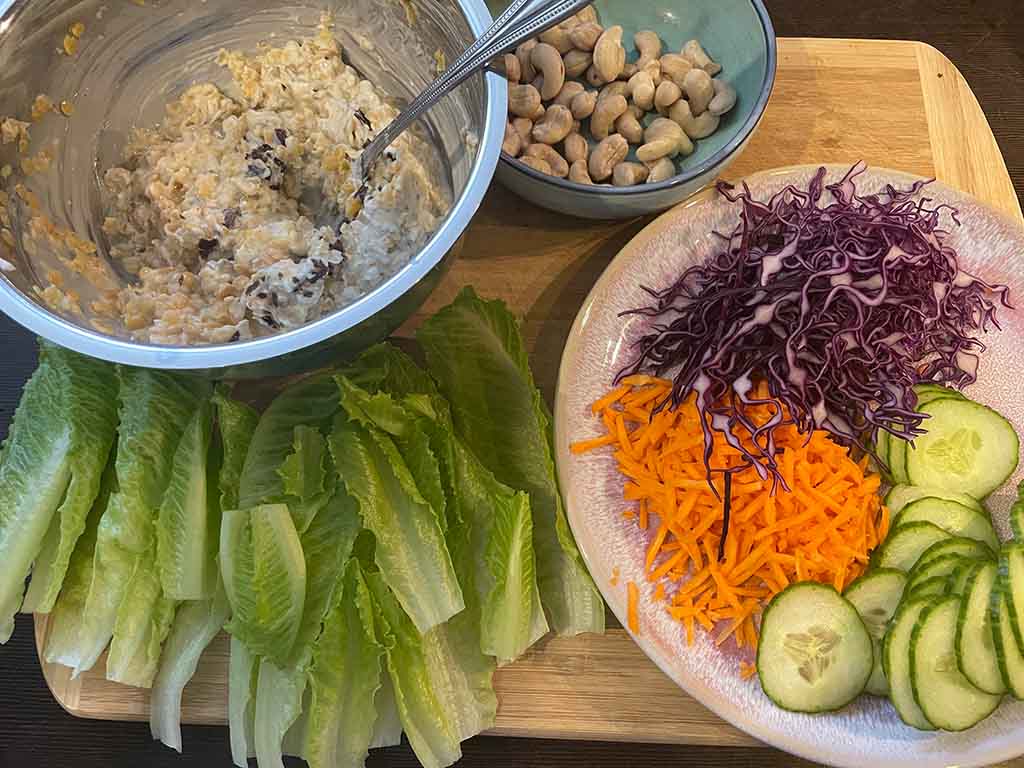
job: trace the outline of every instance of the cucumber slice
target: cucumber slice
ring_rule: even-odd
[[[906,469],[906,461],[908,450],[908,442],[901,438],[890,436],[888,455],[889,459],[890,474],[896,484],[911,484]]]
[[[940,391],[926,391],[918,394],[918,401],[915,410],[919,410],[926,405],[937,400],[947,399],[966,400],[964,396],[951,390],[942,387]]]
[[[865,689],[867,693],[879,696],[886,696],[889,690],[882,667],[882,640],[902,597],[907,580],[903,572],[893,569],[877,569],[866,574],[850,584],[844,592],[844,596],[859,613],[872,639],[874,655],[873,669]]]
[[[907,575],[907,590],[913,592],[918,586],[931,579],[939,577],[946,578],[952,583],[952,577],[957,568],[967,561],[965,557],[955,554],[949,554],[933,559],[922,565],[920,560]]]
[[[889,454],[891,442],[891,434],[884,430],[879,429],[876,445],[876,452],[880,460],[884,462],[888,472],[889,462]]]
[[[1024,699],[1024,657],[1019,650],[1011,627],[1009,607],[1003,588],[1001,573],[997,578],[996,588],[992,590],[992,603],[989,608],[995,652],[1003,682],[1012,696],[1017,699]]]
[[[931,497],[945,499],[959,503],[972,508],[981,513],[988,514],[981,502],[965,494],[955,492],[932,487],[928,487],[905,485],[896,485],[885,496],[884,502],[891,515],[895,516],[907,505],[921,498]]]
[[[915,440],[915,449],[906,454],[906,474],[912,485],[929,485],[964,493],[981,500],[1004,483],[1017,467],[1020,442],[1011,424],[994,410],[968,400],[942,399],[923,406],[919,411],[931,417],[922,425],[929,431]]]
[[[958,616],[955,643],[958,664],[965,677],[977,688],[990,694],[1000,695],[1006,693],[1007,688],[1000,670],[995,648],[990,608],[998,574],[997,564],[991,562],[978,561],[973,563],[968,571],[967,581]]]
[[[923,521],[932,523],[955,536],[969,538],[984,542],[994,551],[998,549],[999,542],[991,523],[987,516],[961,504],[943,499],[930,497],[917,500],[907,505],[893,521],[892,527],[896,529],[907,523]]]
[[[951,538],[949,533],[929,522],[909,522],[893,530],[878,550],[877,567],[884,568],[894,568],[908,573],[922,554],[935,543]]]
[[[916,585],[911,589],[909,585],[906,591],[906,595],[913,598],[940,597],[950,594],[952,587],[952,577],[948,576],[937,576]]]
[[[952,593],[962,596],[966,594],[967,588],[974,569],[977,564],[986,562],[992,563],[991,559],[979,560],[965,559],[962,563],[954,572],[951,577],[950,586]]]
[[[959,390],[933,382],[926,381],[914,385],[913,389],[919,398],[925,394],[934,394],[946,397],[951,397],[963,400],[967,398]]]
[[[855,608],[830,586],[809,582],[801,582],[788,587],[774,597],[763,613],[757,659],[757,668],[764,692],[777,706],[792,711],[814,713],[834,710],[845,706],[862,692],[871,674],[873,662],[871,637]]]
[[[910,666],[913,695],[925,718],[939,728],[949,731],[962,731],[988,717],[1000,703],[1001,696],[984,692],[972,684],[959,669],[955,646],[956,632],[961,600],[957,595],[940,599],[922,612],[912,632],[910,646]]]
[[[936,730],[931,722],[927,719],[914,698],[909,659],[911,638],[915,626],[919,617],[933,602],[928,598],[912,598],[902,602],[883,641],[883,668],[890,687],[890,699],[903,722],[919,730]]]
[[[993,559],[993,553],[988,546],[977,540],[960,537],[952,537],[937,543],[924,552],[918,560],[917,567],[922,567],[931,560],[950,554],[957,554],[970,559]]]
[[[1001,585],[1006,597],[1010,624],[1019,650],[1024,653],[1024,600],[1024,542],[1005,545],[1000,553],[999,565]]]
[[[1009,515],[1009,518],[1014,539],[1018,541],[1024,541],[1024,480],[1018,486],[1018,499],[1012,504]]]

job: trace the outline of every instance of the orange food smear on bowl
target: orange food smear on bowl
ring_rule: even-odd
[[[756,650],[760,613],[773,596],[792,583],[808,580],[831,584],[840,591],[865,571],[870,553],[887,535],[890,515],[877,496],[881,478],[867,471],[867,458],[856,461],[824,431],[802,434],[792,425],[775,428],[778,467],[790,490],[778,487],[772,496],[772,478],[760,479],[755,468],[744,465],[743,455],[715,431],[711,463],[716,469],[739,468],[732,474],[730,523],[721,561],[718,556],[723,529],[723,505],[706,482],[703,433],[693,395],[677,408],[657,407],[671,395],[672,382],[647,376],[632,376],[591,406],[605,434],[572,444],[571,451],[577,454],[609,446],[624,477],[623,499],[636,505],[626,517],[652,533],[644,564],[648,580],[657,583],[656,598],[680,624],[690,645],[697,625],[713,633],[716,645],[732,639],[738,647]],[[627,584],[629,628],[636,632],[638,590],[635,583]],[[725,488],[722,475],[716,474],[713,481],[720,496]],[[754,667],[744,662],[740,674],[749,678]],[[771,415],[766,406],[762,415],[765,420]],[[762,386],[758,397],[767,396]]]

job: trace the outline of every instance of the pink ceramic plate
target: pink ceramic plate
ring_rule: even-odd
[[[645,580],[642,568],[648,535],[622,516],[621,478],[608,449],[576,457],[569,453],[570,442],[599,435],[599,426],[588,405],[608,391],[617,372],[631,359],[630,344],[644,318],[618,318],[620,312],[649,302],[640,285],[664,287],[688,266],[704,260],[720,243],[711,232],[733,230],[738,209],[712,192],[706,192],[661,216],[625,247],[596,284],[576,319],[562,357],[556,406],[555,426],[559,475],[572,527],[591,574],[623,625],[626,618],[626,583],[633,580],[641,589],[639,646],[677,684],[723,718],[769,744],[813,760],[841,766],[969,766],[990,764],[1024,753],[1024,704],[1007,698],[995,715],[964,733],[923,733],[903,725],[888,701],[865,695],[839,713],[810,716],[782,711],[763,695],[756,677],[743,682],[738,675],[739,653],[730,641],[718,649],[703,631],[689,648],[677,622],[651,600],[654,585]],[[1024,307],[1024,228],[969,197],[940,184],[931,184],[923,194],[959,209],[962,225],[952,237],[964,267],[991,282],[1009,284],[1011,300]],[[999,316],[1003,331],[987,334],[977,383],[968,390],[970,397],[1000,409],[1024,435],[1024,311],[1003,310]],[[746,180],[756,197],[765,198],[790,184],[805,188],[817,168],[805,166],[760,173]],[[888,183],[908,187],[916,177],[875,168],[857,179],[859,193],[875,192]],[[1007,514],[1015,486],[1022,476],[1021,470],[989,500],[1000,536],[1008,536]],[[839,180],[849,167],[830,166],[829,182]],[[614,569],[618,569],[618,586],[610,586]]]

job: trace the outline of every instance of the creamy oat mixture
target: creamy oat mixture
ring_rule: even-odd
[[[408,262],[434,232],[450,201],[428,158],[432,150],[414,136],[406,133],[382,157],[368,183],[359,186],[351,177],[351,164],[371,137],[396,115],[375,88],[343,62],[339,45],[326,23],[314,38],[261,49],[254,55],[223,51],[218,61],[229,70],[233,83],[223,90],[212,84],[195,85],[167,107],[165,120],[156,128],[135,131],[122,164],[105,172],[105,232],[113,262],[136,281],[117,298],[122,320],[134,338],[165,344],[223,343],[293,329],[329,313],[374,289]]]

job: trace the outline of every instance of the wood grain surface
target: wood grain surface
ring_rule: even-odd
[[[760,132],[729,175],[734,177],[757,169],[801,161],[850,162],[861,159],[941,178],[1018,215],[1020,209],[993,140],[986,129],[967,139],[962,126],[984,120],[969,89],[943,57],[925,46],[870,44],[859,57],[855,43],[790,40],[782,45],[779,88]],[[484,293],[493,285],[524,318],[539,381],[550,398],[559,353],[573,315],[598,273],[646,220],[605,225],[559,221],[500,190],[493,191],[468,234],[465,252],[424,312],[444,304],[465,281],[475,281]],[[0,765],[227,765],[226,733],[220,728],[186,728],[184,760],[149,744],[145,726],[73,720],[56,710],[35,664],[31,631],[23,616],[11,644],[0,652]],[[668,682],[636,672],[645,661],[620,631],[598,641],[608,647],[566,650],[579,641],[551,640],[521,665],[536,679],[529,685],[498,680],[503,701],[530,717],[543,698],[571,700],[594,664],[608,664],[603,684],[572,710],[572,717],[610,722],[605,731],[572,732],[557,726],[569,714],[554,707],[545,711],[553,735],[625,739],[644,730],[641,721],[663,709],[662,696],[683,696],[661,688]],[[594,764],[737,766],[810,765],[772,750],[726,747],[631,745],[482,737],[467,743],[464,764],[493,766]],[[772,2],[779,29],[833,34],[839,30],[822,9],[830,7],[839,18],[876,12],[856,33],[871,36],[868,21],[887,20],[909,37],[920,27],[907,24],[907,4],[879,3],[867,0],[851,10],[848,3]],[[30,372],[34,353],[29,336],[0,318],[0,344],[6,359],[0,366],[0,436],[4,433],[21,384]],[[714,721],[676,713],[646,738],[677,741],[676,731],[697,734],[683,741],[727,743],[739,735]],[[1020,52],[1005,41],[1006,29],[980,31],[977,23],[964,33],[978,45],[961,48],[960,62],[972,64],[979,55],[996,56],[983,45],[994,38],[1005,78],[1020,73]],[[910,3],[929,10],[919,29],[933,29],[936,16],[961,25],[978,11],[998,14],[1009,2],[941,3],[962,10],[967,16],[942,15],[931,3]],[[1019,92],[1006,95],[1018,108],[1004,135],[1019,148],[1009,159],[1014,170],[1024,166],[1024,123]],[[378,752],[370,761],[376,765],[416,765],[407,747]],[[503,712],[504,733],[535,733],[516,716]],[[222,664],[213,653],[204,663],[204,678],[221,674]],[[646,683],[633,692],[624,681],[639,673]],[[995,26],[1023,28],[1006,13]],[[954,141],[951,151],[935,150],[932,141]],[[118,689],[112,698],[125,700],[127,689]],[[694,706],[685,700],[672,709]]]

